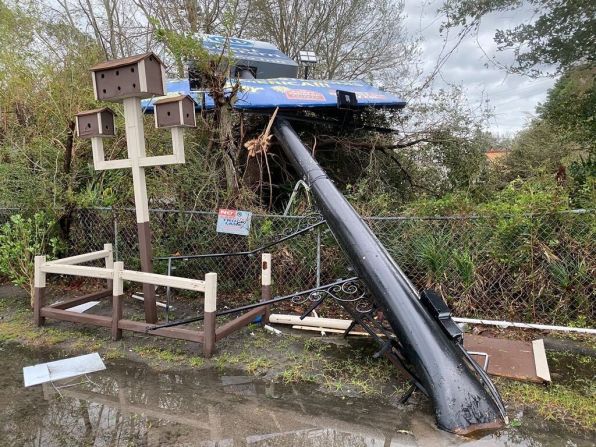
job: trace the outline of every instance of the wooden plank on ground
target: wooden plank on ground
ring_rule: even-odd
[[[118,323],[118,328],[124,330],[142,333],[149,335],[156,335],[185,340],[194,342],[203,343],[204,336],[202,331],[195,330],[176,327],[156,329],[156,330],[147,331],[148,328],[154,327],[154,324],[129,320],[120,320]]]
[[[548,374],[548,366],[545,356],[538,356],[540,363],[536,364],[536,358],[533,343],[519,340],[515,340],[478,336],[470,334],[465,334],[464,339],[464,346],[467,351],[478,352],[486,352],[489,356],[489,360],[487,372],[492,375],[505,377],[517,380],[541,383],[549,380],[545,379],[550,377]],[[483,356],[475,355],[471,356],[482,366],[485,360]]]
[[[70,299],[55,303],[49,306],[54,309],[59,309],[63,310],[68,309],[75,306],[86,303],[90,301],[95,301],[108,296],[112,295],[112,290],[102,290],[100,291],[94,292],[83,296]]]
[[[216,329],[216,341],[218,341],[249,324],[255,319],[259,316],[262,316],[267,310],[267,306],[255,308],[248,312],[228,322],[221,326]]]
[[[43,307],[40,311],[42,317],[78,323],[88,324],[105,327],[111,327],[111,317],[97,315],[76,313],[65,310],[47,307]]]

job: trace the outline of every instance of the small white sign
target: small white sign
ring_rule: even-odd
[[[224,233],[248,236],[250,229],[252,213],[248,211],[244,211],[224,209],[220,209],[218,213],[218,217],[216,231],[219,233]]]

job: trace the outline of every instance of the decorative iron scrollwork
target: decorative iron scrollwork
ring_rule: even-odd
[[[334,300],[344,307],[348,305],[358,312],[364,314],[372,311],[374,306],[368,295],[367,290],[359,279],[355,278],[350,278],[345,280],[332,283],[312,291],[294,296],[291,300],[294,304],[301,305],[308,303],[310,304],[319,302],[328,297]]]
[[[297,227],[291,226],[286,228],[281,231],[281,239],[285,238],[289,236],[296,235],[300,234],[324,223],[325,219],[319,214],[310,214],[299,219]]]

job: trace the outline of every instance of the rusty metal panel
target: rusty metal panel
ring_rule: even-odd
[[[479,336],[467,334],[464,337],[464,346],[468,351],[477,352],[484,352],[488,354],[489,358],[487,372],[492,375],[510,378],[517,380],[542,383],[546,380],[537,374],[535,355],[532,342]],[[485,359],[479,355],[471,355],[482,367]]]

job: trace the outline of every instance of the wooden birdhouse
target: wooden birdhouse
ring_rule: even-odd
[[[100,108],[102,109],[97,109],[81,112],[76,115],[76,133],[81,138],[104,137],[112,137],[115,135],[114,112],[108,108]]]
[[[189,95],[173,95],[159,99],[154,103],[155,125],[158,128],[187,127],[196,127],[195,109],[196,103]]]
[[[99,100],[117,101],[130,97],[148,98],[154,96],[162,96],[166,90],[165,84],[166,80],[164,65],[154,53],[150,52],[145,54],[104,62],[91,67],[95,97]]]

